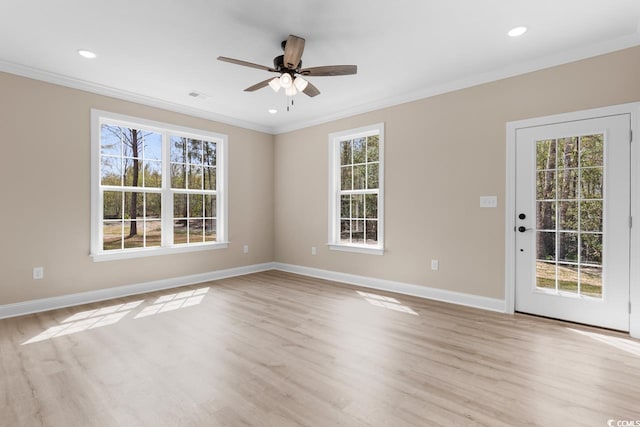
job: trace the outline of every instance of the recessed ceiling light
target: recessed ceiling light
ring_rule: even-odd
[[[510,30],[507,34],[511,37],[518,37],[522,35],[527,31],[527,27],[523,26],[519,26]]]
[[[270,109],[267,111],[271,114],[275,114],[279,111],[275,109]]]
[[[97,57],[97,55],[93,52],[88,50],[80,49],[77,52],[78,54],[84,58],[89,59],[93,59]]]

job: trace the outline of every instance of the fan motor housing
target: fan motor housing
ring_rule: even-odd
[[[297,72],[302,66],[302,61],[301,59],[296,68],[294,69],[290,69],[284,66],[284,55],[278,55],[280,56],[276,56],[273,60],[274,68],[275,70],[284,72],[285,71],[292,73],[290,72]]]

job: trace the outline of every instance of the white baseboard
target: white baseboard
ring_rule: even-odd
[[[275,262],[273,266],[274,269],[343,283],[419,297],[428,299],[504,313],[506,308],[504,300],[444,290],[418,285],[399,282],[320,269]]]
[[[28,301],[11,304],[0,305],[0,319],[56,309],[111,299],[172,288],[226,278],[270,270],[274,268],[274,263],[264,263],[215,271],[199,274],[165,279],[86,292]]]
[[[491,298],[426,287],[424,286],[338,272],[288,264],[273,262],[233,268],[192,275],[159,280],[92,291],[3,305],[0,305],[0,319],[18,316],[122,297],[167,289],[275,269],[287,272],[370,288],[414,296],[498,312],[505,312],[505,301]]]

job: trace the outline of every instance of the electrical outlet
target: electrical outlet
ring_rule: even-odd
[[[313,255],[317,255],[317,248],[315,247],[311,247],[311,254]]]
[[[431,270],[436,271],[439,269],[439,261],[434,259],[432,259],[431,262]]]
[[[34,280],[38,280],[43,279],[44,275],[44,268],[42,267],[34,267],[33,270],[33,278]]]
[[[244,245],[243,248],[243,253],[245,253],[245,254],[249,252],[249,247],[248,245]]]

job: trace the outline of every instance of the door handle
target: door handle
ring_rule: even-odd
[[[527,228],[523,226],[519,226],[518,229],[519,232],[524,233],[524,232],[533,230],[533,228]]]

